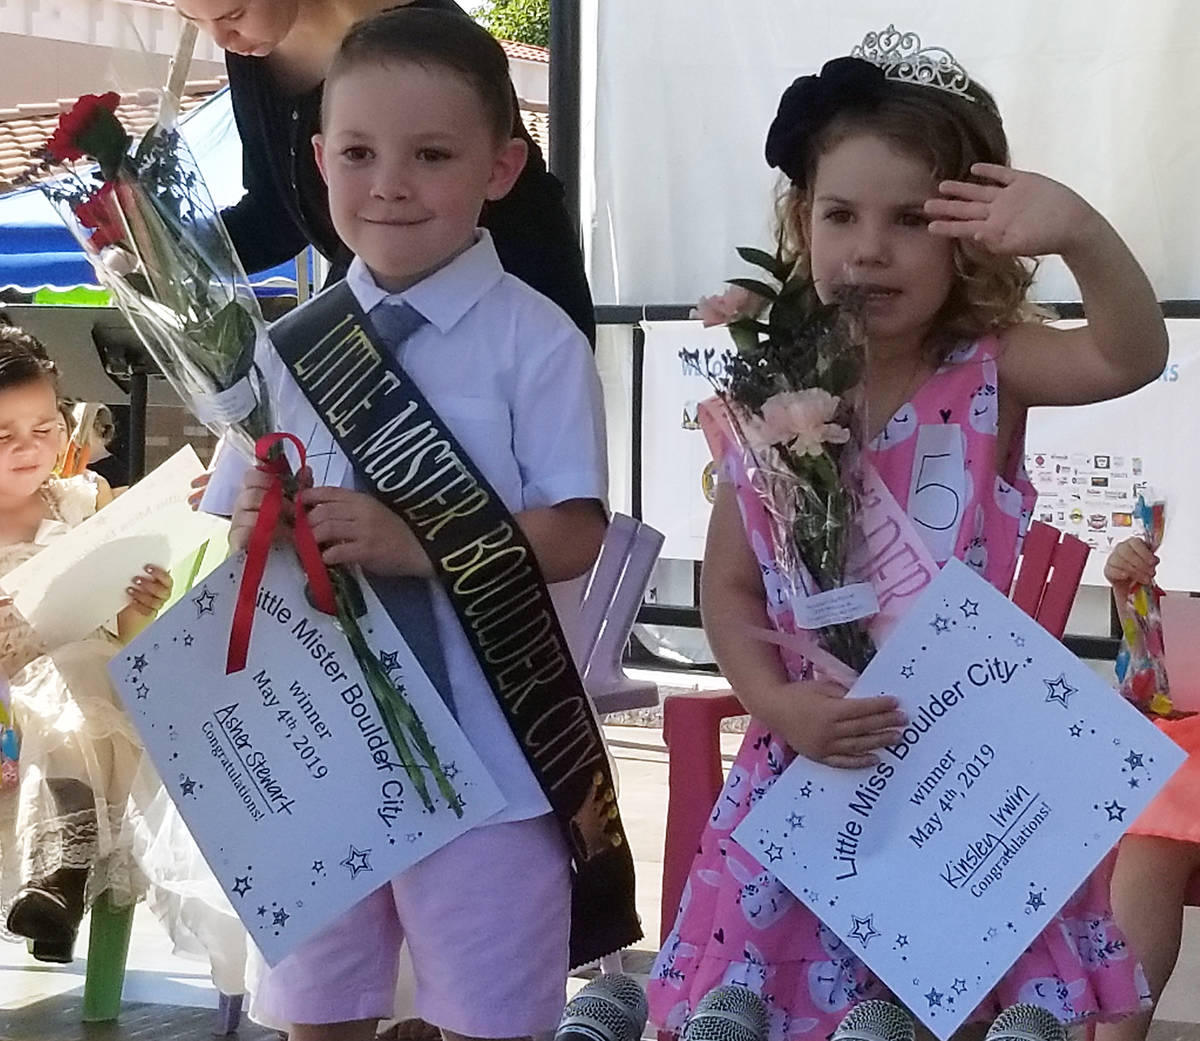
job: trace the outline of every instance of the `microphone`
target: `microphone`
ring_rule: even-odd
[[[648,1016],[647,1000],[642,989],[632,977],[619,973],[600,975],[588,983],[567,1003],[562,1018],[554,1036],[554,1041],[638,1041],[645,1027]]]
[[[766,1041],[768,1027],[767,1010],[763,1000],[746,986],[727,983],[709,992],[700,1000],[685,1026],[681,1036],[682,1041]]]
[[[831,1041],[914,1041],[915,1029],[913,1020],[902,1008],[890,1002],[879,1000],[867,1000],[856,1005],[848,1012],[831,1036]]]
[[[1001,1011],[987,1031],[986,1041],[1067,1041],[1067,1034],[1064,1026],[1052,1013],[1038,1005],[1023,1003],[1013,1005]]]

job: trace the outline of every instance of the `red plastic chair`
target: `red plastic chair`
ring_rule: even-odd
[[[664,941],[674,922],[683,889],[702,833],[723,783],[720,743],[720,720],[746,713],[732,690],[670,695],[664,702],[664,740],[668,749],[668,802],[663,864],[660,942]],[[1078,539],[1041,522],[1034,522],[1025,539],[1018,573],[1011,592],[1011,600],[1056,637],[1062,638],[1090,548]],[[1194,895],[1200,899],[1200,885]]]

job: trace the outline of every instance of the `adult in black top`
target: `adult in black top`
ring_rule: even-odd
[[[311,244],[331,262],[331,281],[343,275],[351,256],[332,226],[325,187],[315,163],[311,140],[318,131],[323,73],[345,32],[356,21],[384,9],[403,5],[394,0],[176,0],[176,9],[225,49],[233,110],[243,148],[244,198],[222,213],[244,267],[253,273],[287,261]],[[594,316],[575,228],[565,209],[561,184],[546,169],[542,154],[518,117],[514,130],[529,144],[528,164],[508,196],[485,204],[479,223],[490,231],[504,268],[556,302],[594,342]],[[413,6],[448,10],[467,16],[454,0],[408,0]]]

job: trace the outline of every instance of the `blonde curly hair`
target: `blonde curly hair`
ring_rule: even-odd
[[[989,93],[974,82],[970,87],[974,101],[934,88],[913,84],[889,83],[888,96],[872,109],[840,112],[805,144],[802,160],[803,178],[787,185],[776,203],[778,245],[782,256],[807,272],[809,262],[807,231],[811,212],[811,189],[820,157],[844,140],[863,134],[880,137],[904,153],[929,164],[934,179],[968,180],[973,163],[1009,164],[1009,152],[1005,132]],[[956,278],[935,324],[943,353],[956,343],[1028,321],[1042,321],[1053,315],[1027,299],[1037,264],[1024,258],[995,255],[972,242],[955,239],[953,259]]]

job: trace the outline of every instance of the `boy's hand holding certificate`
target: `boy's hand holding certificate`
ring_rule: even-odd
[[[1184,754],[1042,628],[960,562],[948,562],[867,668],[849,696],[896,695],[909,720],[898,743],[882,751],[874,767],[842,771],[798,757],[734,833],[733,837],[805,902],[941,1039],[949,1036],[1059,910],[1183,760]],[[1078,941],[1100,960],[1133,957],[1123,946],[1089,934],[1089,922],[1080,920]]]

